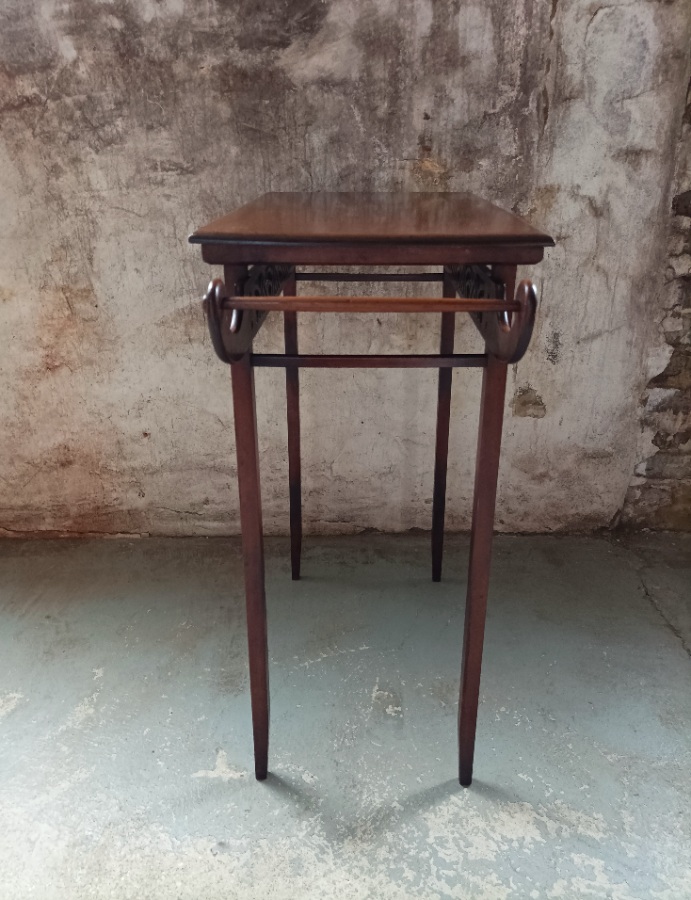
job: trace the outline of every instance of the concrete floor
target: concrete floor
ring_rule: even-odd
[[[208,900],[239,898],[473,898],[652,898],[691,898],[691,536],[652,535],[625,539],[502,537],[496,541],[474,784],[469,790],[457,785],[455,727],[467,540],[450,537],[444,583],[430,583],[427,536],[368,536],[307,540],[302,583],[291,583],[285,540],[269,541],[267,554],[272,672],[272,776],[261,785],[253,776],[240,559],[237,542],[217,539],[21,542],[0,544],[0,898]]]

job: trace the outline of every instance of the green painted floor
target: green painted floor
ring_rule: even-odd
[[[0,543],[0,898],[144,900],[438,898],[590,898],[684,900],[691,891],[691,536],[651,535],[626,538],[501,537],[496,540],[474,782],[469,790],[457,785],[455,733],[467,539],[448,537],[445,580],[432,585],[427,536],[366,536],[307,539],[301,583],[290,582],[287,540],[267,542],[272,694],[271,776],[264,784],[253,779],[239,542],[215,538]]]

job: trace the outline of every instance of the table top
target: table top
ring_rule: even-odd
[[[516,215],[469,193],[270,192],[201,228],[189,237],[190,242],[204,244],[231,244],[247,242],[295,243],[394,244],[516,245],[553,246],[553,239]]]

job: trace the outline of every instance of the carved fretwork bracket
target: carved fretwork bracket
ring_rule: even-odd
[[[518,310],[510,312],[482,312],[470,314],[485,342],[487,352],[499,359],[508,363],[518,362],[527,350],[532,334],[537,304],[537,298],[534,286],[529,280],[522,280],[516,291],[515,301],[519,306]],[[445,267],[445,274],[451,279],[457,293],[460,297],[491,299],[500,299],[504,297],[505,286],[485,265]]]
[[[212,280],[203,301],[203,307],[206,314],[210,335],[215,352],[222,361],[229,363],[240,359],[250,351],[254,338],[269,313],[245,309],[241,310],[233,307],[233,296],[275,296],[280,294],[286,281],[294,272],[293,267],[286,265],[257,265],[248,270],[243,267],[226,267],[226,284],[219,278]]]

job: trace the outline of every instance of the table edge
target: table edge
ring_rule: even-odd
[[[354,266],[406,266],[484,264],[526,265],[539,263],[544,258],[544,243],[450,243],[446,242],[414,243],[298,242],[236,242],[200,241],[203,260],[209,264],[240,265],[270,264]]]
[[[320,245],[333,246],[351,246],[356,245],[364,247],[405,245],[410,246],[442,246],[446,245],[459,246],[494,246],[529,245],[547,247],[555,247],[555,241],[551,236],[538,232],[521,236],[489,238],[481,235],[462,239],[451,237],[387,237],[377,238],[351,237],[347,238],[319,237],[308,240],[286,240],[267,237],[247,238],[218,234],[200,234],[198,230],[188,236],[188,243],[193,244],[209,244],[244,247],[256,246],[267,247],[300,247]]]

